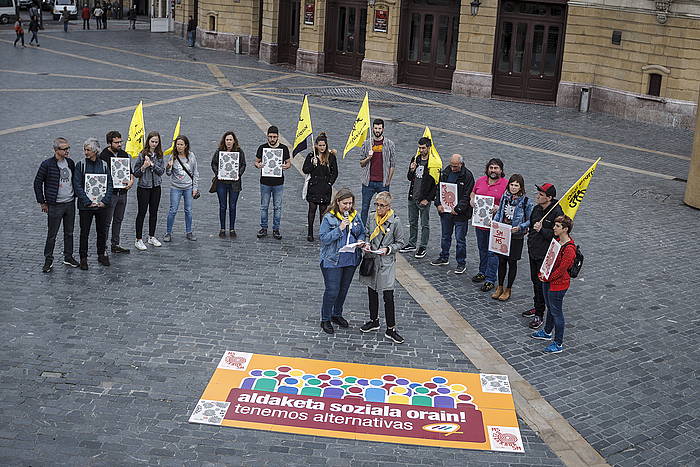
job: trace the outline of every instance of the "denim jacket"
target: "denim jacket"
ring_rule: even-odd
[[[519,226],[519,231],[512,234],[512,238],[523,238],[527,232],[530,225],[530,218],[535,203],[526,196],[521,197],[514,201],[513,196],[508,189],[501,198],[498,210],[493,219],[495,222],[503,222],[504,218],[504,213],[506,205],[510,205],[514,202],[516,202],[511,225],[512,227]]]
[[[319,237],[321,245],[320,252],[320,260],[322,264],[324,260],[334,264],[338,264],[339,256],[338,250],[345,245],[347,238],[347,230],[340,231],[339,227],[342,221],[330,212],[324,215],[320,228]],[[358,213],[351,223],[351,230],[354,237],[359,241],[365,241],[365,228]],[[360,250],[356,249],[357,262],[358,264],[362,255]]]

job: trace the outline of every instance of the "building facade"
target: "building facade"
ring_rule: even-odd
[[[583,95],[589,109],[640,121],[689,128],[694,128],[700,73],[700,3],[696,0],[592,0],[586,1],[544,0],[207,0],[175,0],[175,22],[182,35],[189,14],[198,21],[197,41],[200,46],[234,50],[238,53],[256,55],[266,63],[286,63],[306,72],[332,73],[374,84],[392,84],[445,89],[462,95],[527,101],[577,108]]]

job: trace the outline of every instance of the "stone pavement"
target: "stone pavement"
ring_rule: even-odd
[[[495,302],[469,282],[478,261],[472,228],[468,235],[468,273],[464,278],[428,264],[439,250],[439,222],[433,215],[428,257],[407,260],[612,465],[692,465],[698,460],[698,324],[697,249],[693,241],[700,228],[700,216],[681,202],[687,173],[692,133],[562,109],[392,88],[365,87],[360,83],[298,73],[224,52],[188,48],[176,37],[137,31],[45,31],[41,49],[10,49],[14,34],[4,28],[0,34],[5,111],[0,119],[2,195],[6,222],[0,232],[3,247],[0,348],[0,462],[5,465],[79,464],[84,465],[149,464],[317,465],[561,465],[556,453],[521,419],[526,453],[521,455],[354,441],[188,424],[187,419],[225,349],[267,354],[471,372],[479,371],[401,286],[397,288],[398,324],[406,343],[397,347],[378,335],[364,335],[355,327],[329,337],[318,330],[318,312],[323,285],[317,263],[318,245],[306,243],[306,203],[300,200],[302,177],[292,169],[286,175],[282,241],[255,239],[259,216],[257,172],[250,162],[264,134],[221,85],[206,63],[215,63],[235,90],[291,140],[303,92],[309,94],[314,131],[327,131],[332,147],[342,148],[365,89],[370,93],[372,114],[387,119],[386,135],[395,141],[401,158],[392,187],[397,213],[406,218],[406,165],[425,124],[430,125],[442,158],[459,151],[476,176],[490,156],[502,157],[508,173],[523,173],[530,195],[536,182],[553,181],[562,193],[599,155],[607,165],[599,166],[572,233],[586,255],[584,270],[565,297],[567,331],[564,354],[543,355],[541,343],[530,339],[520,312],[530,306],[530,287],[524,259],[512,300],[506,303]],[[51,139],[62,134],[71,140],[73,158],[80,159],[82,140],[116,128],[126,135],[133,105],[143,98],[146,124],[168,138],[179,115],[202,167],[201,186],[209,181],[208,163],[222,132],[234,128],[250,161],[238,210],[237,240],[218,239],[218,207],[215,195],[205,193],[194,205],[196,244],[184,240],[182,211],[178,214],[173,244],[112,258],[112,268],[99,267],[91,245],[90,272],[55,266],[52,274],[40,274],[46,220],[34,201],[31,184],[39,162],[51,154]],[[366,291],[356,282],[349,293],[345,312],[354,327],[366,319]],[[341,162],[337,187],[347,186],[359,193],[357,160],[351,155]],[[123,231],[132,250],[136,199],[131,193]],[[157,235],[162,236],[169,199],[164,188]]]

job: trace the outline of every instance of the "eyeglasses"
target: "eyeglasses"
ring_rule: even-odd
[[[376,203],[375,201],[374,206],[379,207],[385,208],[391,206],[388,204]]]
[[[60,148],[57,148],[57,150],[64,151],[68,151],[70,150],[70,146],[63,148],[58,147]]]

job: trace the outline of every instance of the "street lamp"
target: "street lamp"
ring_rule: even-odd
[[[470,3],[471,9],[471,14],[472,16],[476,16],[478,13],[479,8],[481,4],[482,3],[478,0],[474,0]]]

